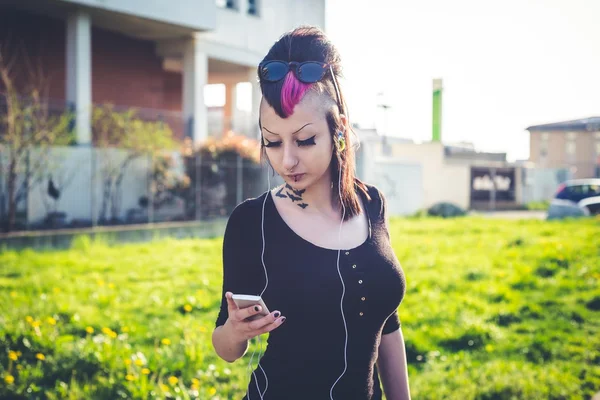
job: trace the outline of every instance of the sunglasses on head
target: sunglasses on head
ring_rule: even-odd
[[[284,78],[291,69],[299,81],[306,83],[314,83],[321,80],[330,67],[328,64],[314,61],[308,61],[299,63],[294,61],[288,62],[276,60],[262,62],[259,66],[260,75],[261,79],[271,82],[276,82]]]
[[[331,64],[314,61],[297,62],[293,61],[288,62],[279,60],[271,60],[259,63],[259,75],[261,79],[270,82],[276,82],[282,80],[290,70],[294,73],[298,80],[305,83],[315,83],[321,80],[328,70],[331,74],[336,92],[340,113],[344,113],[338,86]]]

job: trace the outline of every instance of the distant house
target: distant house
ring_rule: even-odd
[[[571,172],[573,178],[581,178],[600,177],[600,117],[591,117],[589,118],[531,126],[527,128],[530,134],[530,161],[534,162],[539,168],[568,168]]]

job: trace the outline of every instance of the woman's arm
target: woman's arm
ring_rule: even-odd
[[[409,386],[405,345],[401,327],[393,332],[382,336],[378,351],[378,356],[377,365],[383,387],[387,400],[411,400]]]
[[[246,352],[248,348],[248,340],[236,338],[232,330],[228,328],[227,322],[225,325],[219,326],[213,331],[212,338],[212,344],[217,354],[224,360],[231,363],[242,357]]]

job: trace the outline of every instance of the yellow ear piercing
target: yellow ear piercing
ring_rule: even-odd
[[[337,133],[337,137],[338,151],[342,152],[345,148],[346,146],[346,142],[342,131],[338,131]]]

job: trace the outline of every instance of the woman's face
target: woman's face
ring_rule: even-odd
[[[291,186],[297,190],[302,190],[323,179],[330,180],[329,169],[333,153],[333,143],[325,115],[326,107],[318,95],[313,92],[308,92],[300,102],[295,106],[293,114],[286,119],[279,117],[271,106],[263,99],[260,109],[260,116],[263,140],[267,156],[274,170]]]

